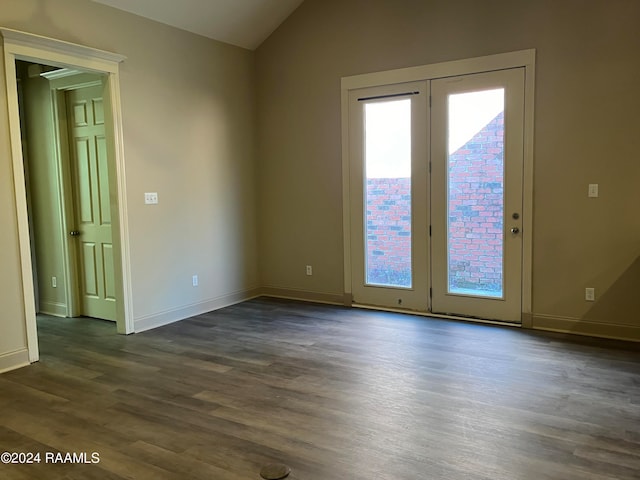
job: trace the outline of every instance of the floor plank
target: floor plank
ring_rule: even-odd
[[[510,480],[545,479],[627,480],[640,478],[640,349],[637,344],[533,332],[524,330],[330,306],[261,298],[133,336],[117,336],[114,324],[90,319],[39,318],[41,362],[0,376],[0,452],[99,452],[98,464],[0,465],[0,479],[258,479],[262,465],[280,461],[292,466],[291,480],[366,479]]]

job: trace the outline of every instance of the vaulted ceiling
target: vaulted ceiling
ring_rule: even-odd
[[[217,40],[252,50],[257,48],[304,0],[92,0],[97,2],[169,25]]]

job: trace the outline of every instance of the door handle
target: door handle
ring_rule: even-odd
[[[518,227],[512,227],[510,230],[512,234],[518,234],[520,231]]]
[[[79,236],[81,232],[77,231],[74,230],[69,232],[70,236]]]

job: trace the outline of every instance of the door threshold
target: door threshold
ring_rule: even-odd
[[[443,319],[469,322],[470,323],[478,323],[505,326],[518,328],[522,328],[521,322],[514,322],[497,320],[485,319],[474,317],[462,316],[450,314],[443,314],[405,309],[401,309],[390,307],[384,307],[364,304],[352,303],[351,307],[355,308],[405,314]]]

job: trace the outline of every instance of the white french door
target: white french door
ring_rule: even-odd
[[[522,276],[524,68],[515,69],[433,80],[431,84],[432,105],[431,156],[431,220],[432,312],[515,322],[521,321]]]
[[[350,142],[350,177],[353,267],[352,272],[354,302],[363,304],[425,311],[428,307],[428,299],[425,293],[428,288],[428,247],[423,237],[428,228],[424,207],[427,203],[428,166],[424,160],[427,155],[427,143],[425,133],[429,130],[426,113],[428,106],[427,82],[410,83],[356,90],[350,93],[350,130],[355,141]]]
[[[515,322],[521,321],[522,278],[524,67],[498,71],[353,90],[349,90],[349,161],[351,290],[355,304]]]

